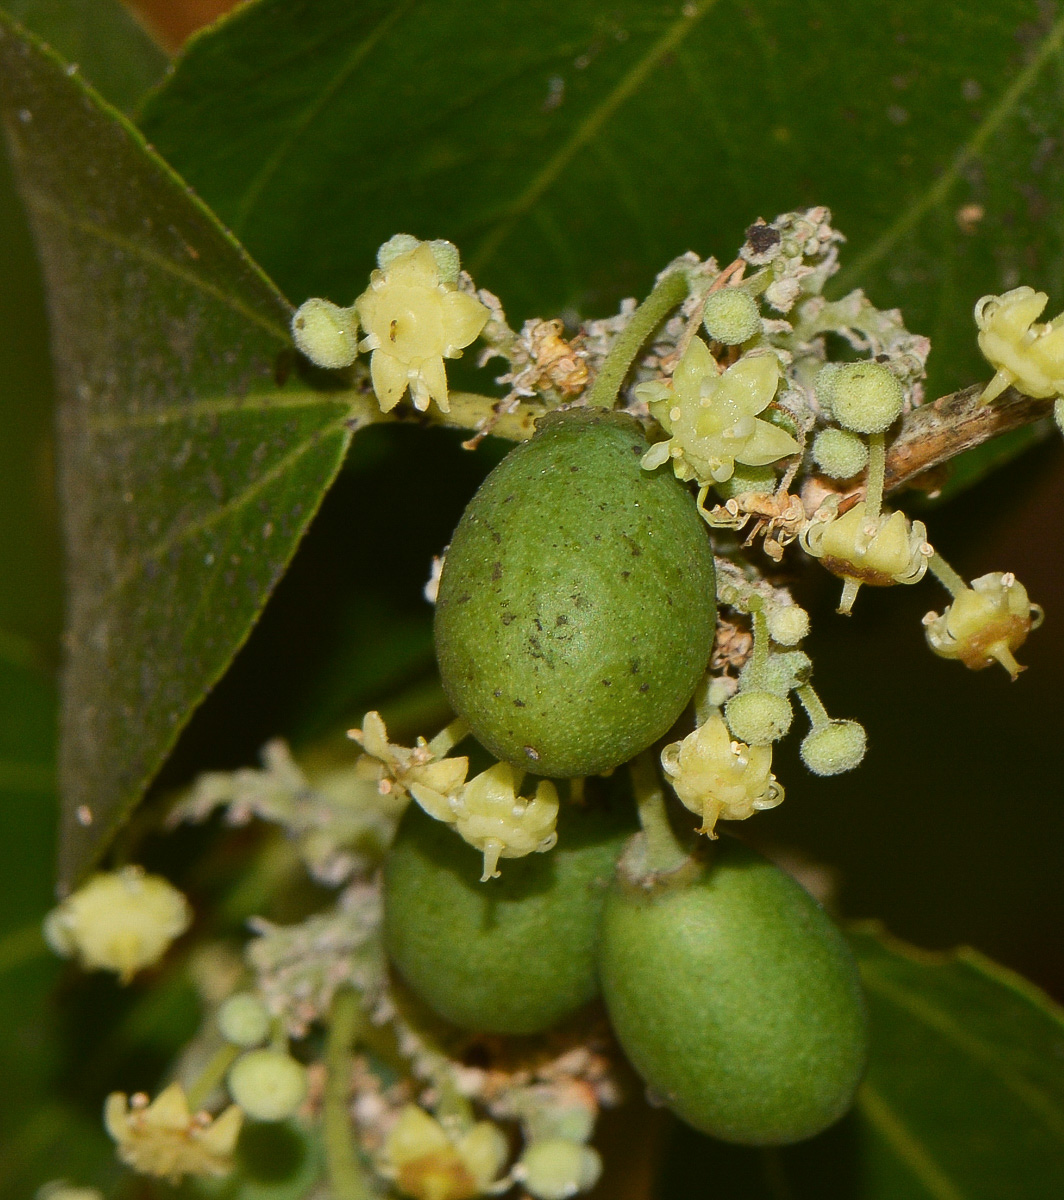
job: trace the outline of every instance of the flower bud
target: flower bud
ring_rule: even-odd
[[[271,1021],[269,1012],[261,999],[249,991],[231,995],[220,1007],[217,1016],[218,1028],[225,1040],[234,1045],[249,1049],[261,1045],[269,1034]]]
[[[900,382],[884,364],[872,361],[840,364],[830,379],[831,410],[836,421],[846,429],[858,433],[867,434],[883,432],[898,418],[904,405],[904,392]]]
[[[749,340],[761,331],[761,319],[756,301],[745,291],[739,288],[729,287],[710,294],[705,302],[703,321],[706,331],[711,338],[724,345],[738,345]]]
[[[767,691],[741,691],[729,700],[725,709],[728,726],[736,738],[753,746],[766,746],[783,737],[789,729],[793,718],[793,711],[789,700]]]
[[[325,299],[311,298],[304,302],[292,317],[291,330],[297,348],[315,365],[329,369],[343,368],[353,363],[358,354],[357,319],[354,308],[344,309]]]
[[[590,1189],[597,1183],[602,1171],[601,1159],[595,1149],[579,1142],[561,1138],[553,1138],[531,1143],[520,1160],[517,1172],[521,1177],[525,1190],[536,1200],[563,1200]]]
[[[868,461],[868,448],[864,440],[858,435],[847,430],[831,427],[818,432],[813,444],[812,457],[814,462],[824,474],[833,479],[849,479],[864,469]]]
[[[866,733],[861,723],[851,720],[834,720],[813,729],[802,742],[800,752],[804,763],[814,774],[825,776],[840,774],[854,769],[863,759],[866,749]]]
[[[786,604],[770,606],[766,612],[766,621],[771,640],[782,646],[796,646],[808,635],[810,628],[809,616],[805,609],[796,604]]]
[[[306,1068],[286,1053],[270,1049],[251,1050],[239,1058],[230,1070],[227,1081],[230,1095],[249,1117],[262,1121],[277,1121],[286,1119],[296,1112],[306,1096],[308,1082]]]

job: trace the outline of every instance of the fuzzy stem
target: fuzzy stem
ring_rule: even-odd
[[[354,1145],[348,1106],[351,1075],[351,1051],[364,1019],[359,995],[352,988],[342,988],[335,994],[331,1008],[325,1057],[327,1070],[322,1121],[325,1155],[332,1196],[337,1200],[370,1200],[371,1190]]]
[[[960,574],[936,551],[928,560],[928,569],[955,599],[968,590],[968,586]]]
[[[673,271],[659,281],[651,293],[635,312],[627,326],[618,336],[607,356],[590,391],[587,402],[590,407],[612,408],[624,381],[639,351],[652,333],[672,309],[682,302],[688,294],[688,281],[684,271]]]
[[[881,514],[883,496],[886,459],[885,435],[881,432],[870,435],[868,442],[869,455],[866,491],[866,512],[869,517],[876,518]]]
[[[231,1066],[242,1052],[241,1047],[226,1043],[215,1052],[195,1081],[190,1085],[187,1094],[189,1108],[193,1113],[199,1110],[218,1086],[222,1083]]]
[[[831,724],[831,719],[820,699],[810,684],[806,683],[795,688],[795,692],[810,720],[812,732]]]
[[[467,736],[470,731],[467,723],[461,718],[456,718],[434,737],[428,744],[428,748],[436,759],[443,758],[460,742]]]
[[[664,874],[674,871],[684,864],[690,856],[674,832],[668,817],[663,790],[652,751],[646,749],[629,764],[640,824],[646,840],[646,867],[650,872]]]
[[[751,600],[750,607],[752,618],[754,644],[751,662],[751,674],[756,677],[766,667],[769,656],[769,644],[770,640],[767,621],[760,599],[756,597],[759,603],[755,606]]]

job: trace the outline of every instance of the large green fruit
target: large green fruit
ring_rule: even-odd
[[[497,757],[551,777],[577,777],[605,771],[631,758],[668,730],[688,702],[707,665],[715,627],[714,570],[710,542],[690,494],[669,471],[646,472],[639,463],[648,446],[635,420],[599,409],[577,409],[545,419],[536,437],[512,451],[489,475],[468,506],[454,534],[441,576],[435,619],[436,648],[444,687],[456,711],[467,720],[478,739]]]
[[[850,1105],[866,1061],[866,1012],[855,963],[840,933],[816,902],[791,878],[742,844],[726,839],[714,845],[710,861],[688,884],[642,890],[619,881],[610,892],[603,918],[600,958],[601,985],[614,1031],[635,1068],[673,1111],[699,1130],[729,1141],[753,1145],[791,1143],[814,1135],[843,1115]]]
[[[481,883],[482,857],[451,828],[429,817],[414,803],[404,815],[384,869],[385,944],[391,961],[415,993],[439,1014],[460,1027],[483,1032],[529,1034],[548,1029],[596,996],[595,952],[602,909],[620,851],[635,822],[632,806],[615,802],[613,807],[563,805],[558,820],[559,844],[550,852],[504,861],[500,878]]]

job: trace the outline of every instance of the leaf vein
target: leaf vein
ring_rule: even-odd
[[[858,1094],[858,1106],[860,1110],[903,1163],[919,1181],[933,1200],[965,1200],[964,1195],[952,1182],[935,1161],[927,1149],[874,1088],[866,1080]]]

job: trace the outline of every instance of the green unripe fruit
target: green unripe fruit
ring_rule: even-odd
[[[713,340],[725,345],[737,345],[747,341],[761,331],[761,318],[756,301],[745,291],[738,288],[725,288],[708,296],[703,313],[703,321],[706,331]]]
[[[858,434],[832,427],[822,430],[815,438],[812,449],[813,461],[826,476],[836,479],[848,479],[864,469],[868,461],[868,446]]]
[[[831,411],[837,422],[845,428],[856,433],[869,434],[883,432],[898,418],[904,405],[904,392],[900,382],[885,365],[872,361],[840,364],[830,379]]]
[[[817,775],[828,776],[843,773],[855,768],[863,759],[866,748],[866,734],[862,724],[852,720],[834,720],[829,723],[811,731],[802,742],[800,749],[801,756],[808,769]]]
[[[630,759],[669,729],[686,705],[707,665],[715,626],[714,574],[711,544],[689,492],[667,471],[644,472],[639,463],[648,446],[637,423],[626,415],[579,408],[544,419],[537,437],[515,449],[495,468],[470,502],[455,532],[440,578],[435,621],[436,649],[444,688],[456,712],[466,719],[478,740],[495,756],[545,776],[574,777],[602,773]]]
[[[606,902],[600,946],[600,979],[610,1019],[619,1041],[637,1071],[673,1111],[697,1129],[728,1141],[754,1145],[786,1144],[810,1137],[836,1121],[849,1107],[866,1061],[866,1014],[856,966],[839,931],[810,896],[786,874],[741,844],[724,838],[714,846],[710,860],[685,883],[661,884],[650,890],[617,881]]]
[[[231,1097],[251,1118],[264,1121],[280,1121],[292,1116],[302,1103],[307,1093],[307,1073],[305,1067],[285,1053],[268,1049],[252,1050],[241,1056],[230,1070],[227,1083]]]
[[[783,737],[789,729],[793,718],[793,711],[789,700],[768,691],[752,690],[738,693],[729,700],[725,708],[726,721],[733,735],[740,741],[752,745],[767,745]]]
[[[269,1012],[261,999],[252,993],[242,992],[230,996],[219,1008],[217,1018],[218,1028],[225,1040],[236,1046],[251,1048],[261,1045],[269,1035],[271,1022]]]
[[[412,990],[437,1013],[463,1029],[506,1034],[529,1034],[548,1029],[590,1001],[597,993],[594,959],[602,907],[620,850],[635,824],[630,799],[616,796],[613,807],[563,805],[558,818],[559,844],[550,852],[507,861],[499,879],[481,884],[482,856],[453,832],[412,804],[402,819],[384,868],[384,940],[391,961]]]

